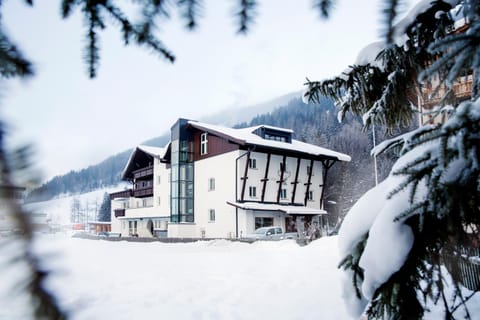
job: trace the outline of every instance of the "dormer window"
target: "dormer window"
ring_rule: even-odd
[[[283,136],[272,135],[270,134],[265,134],[264,138],[268,140],[278,141],[283,142],[287,142],[287,138]]]
[[[208,152],[208,135],[206,132],[201,134],[200,145],[200,155],[206,155]]]
[[[291,143],[292,141],[292,136],[293,132],[292,130],[274,127],[268,126],[261,126],[253,132],[255,134],[261,137],[266,140],[279,141],[277,142]]]

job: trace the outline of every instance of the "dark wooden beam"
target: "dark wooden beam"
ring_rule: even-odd
[[[299,174],[299,170],[300,166],[301,158],[297,158],[297,163],[295,176],[294,181],[290,184],[293,184],[293,190],[292,194],[291,203],[293,203],[295,202],[295,198],[297,186],[298,182],[299,184],[298,178]]]
[[[241,197],[241,201],[244,201],[245,192],[247,179],[248,179],[248,171],[250,159],[250,150],[247,155],[246,163],[245,165],[244,174],[241,180],[243,180],[242,186]]]
[[[277,198],[276,202],[278,203],[280,202],[280,198],[282,187],[284,180],[284,174],[286,170],[286,155],[283,155],[283,157],[281,169],[281,173],[280,180],[276,182],[279,184],[277,194]]]
[[[305,184],[306,186],[306,190],[304,199],[304,203],[305,207],[307,205],[309,190],[310,192],[311,179],[313,171],[314,160],[312,158],[310,161],[310,171],[306,174],[308,174],[307,183]]]
[[[327,175],[329,169],[333,166],[336,161],[334,160],[323,160],[322,163],[323,167],[324,167],[322,179],[322,185],[319,186],[323,189],[321,189],[320,204],[320,209],[323,209],[324,205],[324,195],[326,183]]]
[[[264,202],[267,183],[269,179],[268,178],[268,174],[270,162],[271,155],[269,152],[267,155],[267,160],[265,172],[264,177],[261,181],[263,182],[262,192],[261,197],[261,202]]]

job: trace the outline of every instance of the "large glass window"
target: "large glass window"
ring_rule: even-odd
[[[194,182],[193,149],[193,137],[191,132],[187,128],[187,120],[181,119],[172,127],[171,158],[171,171],[170,178],[171,196],[170,200],[171,212],[171,222],[194,222],[193,210]]]
[[[257,229],[263,227],[268,227],[273,226],[273,218],[271,217],[255,217],[255,229]]]
[[[285,189],[281,189],[280,196],[281,199],[287,199],[287,190]]]

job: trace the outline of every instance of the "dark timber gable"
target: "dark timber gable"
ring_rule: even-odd
[[[229,140],[225,137],[221,137],[211,133],[207,132],[207,139],[208,149],[207,153],[202,155],[200,151],[201,139],[201,134],[205,132],[198,129],[191,128],[191,130],[194,130],[193,137],[193,141],[194,145],[193,147],[194,153],[193,157],[195,162],[196,161],[237,150],[239,149],[238,143]]]

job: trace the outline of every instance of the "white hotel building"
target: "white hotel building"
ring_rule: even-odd
[[[296,231],[294,222],[320,223],[319,217],[328,214],[324,209],[323,197],[328,169],[337,161],[350,161],[350,156],[292,139],[292,130],[263,125],[241,129],[233,129],[179,118],[171,129],[171,142],[164,148],[138,146],[133,152],[123,172],[123,179],[132,183],[133,188],[111,194],[112,204],[112,232],[118,232],[123,236],[201,238],[238,238],[262,226],[277,225],[290,232]]]

